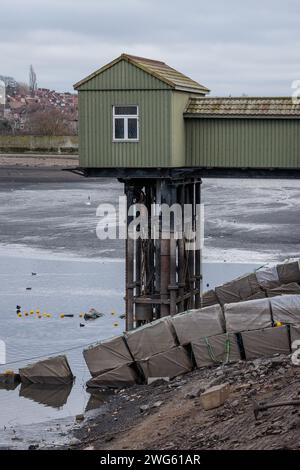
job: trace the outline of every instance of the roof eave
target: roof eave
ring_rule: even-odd
[[[173,88],[177,91],[180,91],[197,94],[206,94],[210,92],[210,90],[204,87],[198,88],[178,86],[176,86]]]
[[[208,114],[193,112],[195,113],[185,112],[183,114],[184,118],[189,118],[204,119],[208,118],[209,119],[237,119],[260,119],[264,118],[271,119],[300,119],[300,115],[288,115],[278,114],[274,115],[264,114],[257,114],[253,115],[247,114]]]

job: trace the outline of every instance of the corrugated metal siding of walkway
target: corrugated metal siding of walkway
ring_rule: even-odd
[[[203,118],[186,119],[186,144],[187,166],[242,168],[248,167],[253,168],[300,168],[300,119],[263,119],[257,118],[253,119],[241,118],[207,118]]]

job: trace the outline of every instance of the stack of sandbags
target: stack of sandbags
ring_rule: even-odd
[[[179,341],[182,346],[195,342],[199,339],[208,336],[221,334],[225,332],[224,316],[220,304],[211,306],[196,310],[192,310],[176,315],[172,318],[172,323]]]
[[[271,300],[267,299],[259,299],[248,301],[228,304],[224,306],[224,312],[227,332],[241,332],[247,330],[252,330],[271,327],[272,325],[271,305],[270,304]]]
[[[300,283],[300,274],[299,259],[294,261],[288,261],[283,263],[276,266],[264,266],[255,272],[259,284],[264,290],[273,289],[281,286],[284,284],[296,283]]]
[[[290,354],[290,347],[288,330],[286,326],[282,326],[280,327],[274,327],[250,331],[245,331],[241,333],[246,360],[253,360],[257,358],[271,356],[275,354]]]
[[[143,372],[146,380],[152,377],[167,377],[172,378],[187,372],[193,367],[187,352],[183,347],[178,346],[175,332],[169,316],[147,324],[135,330],[128,332],[125,336],[127,343],[131,353]]]
[[[118,336],[102,342],[83,351],[83,355],[89,370],[93,378],[87,382],[87,386],[92,388],[111,387],[121,387],[131,385],[137,381],[137,377],[133,365],[133,359],[127,346],[123,336]]]
[[[19,369],[19,373],[22,383],[45,384],[61,385],[71,383],[74,378],[66,356],[62,355],[62,356],[53,357],[27,366],[23,368]]]
[[[230,282],[226,283],[221,286],[216,287],[215,291],[218,298],[220,304],[222,305],[230,303],[239,302],[243,300],[248,300],[249,298],[265,296],[257,280],[255,273],[251,273],[237,278]]]
[[[273,320],[275,323],[278,322],[285,324],[294,325],[300,324],[300,295],[287,295],[275,297],[270,300],[272,311]]]
[[[193,353],[197,368],[224,363],[235,362],[241,359],[239,347],[235,333],[226,333],[212,336],[198,339],[198,340],[191,343]]]

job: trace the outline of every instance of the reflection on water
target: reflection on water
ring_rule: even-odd
[[[34,384],[23,384],[22,382],[19,393],[19,396],[29,399],[37,403],[54,408],[54,409],[58,409],[66,404],[69,396],[72,389],[73,384],[72,383],[65,385],[56,385]]]
[[[88,392],[90,393],[90,397],[85,409],[85,412],[91,411],[100,408],[107,401],[112,394],[112,392],[110,391],[93,391],[93,392],[89,390]]]

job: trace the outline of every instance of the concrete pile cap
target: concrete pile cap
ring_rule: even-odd
[[[280,322],[286,324],[295,325],[300,324],[300,295],[286,295],[282,296],[272,297],[270,300],[272,311],[273,318],[274,322]]]
[[[222,363],[236,362],[241,359],[240,352],[236,336],[234,333],[217,335],[200,339],[192,343],[192,349],[197,367],[203,367],[210,366]]]
[[[237,303],[228,304],[224,306],[224,312],[227,332],[239,332],[247,330],[251,330],[270,327],[272,326],[272,321],[270,299],[259,299]]]
[[[66,384],[71,382],[74,378],[67,359],[65,355],[54,357],[32,364],[20,369],[19,370],[20,377],[22,382],[28,383],[62,384]]]
[[[126,344],[123,336],[117,336],[104,341],[83,351],[83,355],[91,375],[94,377],[109,370],[113,369],[132,362],[132,357]]]
[[[271,328],[242,332],[241,334],[246,357],[246,360],[251,360],[262,357],[267,357],[276,354],[290,354],[290,347],[288,331],[286,325],[281,327],[271,327]]]
[[[203,337],[215,335],[223,333],[225,331],[224,326],[224,317],[222,309],[219,305],[213,305],[202,309],[186,311],[171,318],[178,338],[181,345],[186,345]]]
[[[103,373],[91,379],[87,383],[87,388],[117,388],[128,387],[133,385],[137,383],[137,375],[132,365],[128,364],[124,364],[119,367],[109,371]]]
[[[139,361],[168,350],[177,346],[177,342],[176,335],[169,317],[166,317],[147,324],[129,332],[125,336],[126,342],[135,360]]]
[[[186,373],[192,370],[193,366],[190,358],[187,352],[184,347],[179,346],[162,353],[157,354],[145,360],[139,362],[144,374],[146,380],[150,377],[167,377],[171,379],[175,377]]]
[[[252,273],[242,276],[222,285],[215,288],[216,294],[218,298],[221,305],[228,304],[226,303],[240,302],[241,300],[245,300],[260,291],[261,289],[256,277],[255,273]]]

